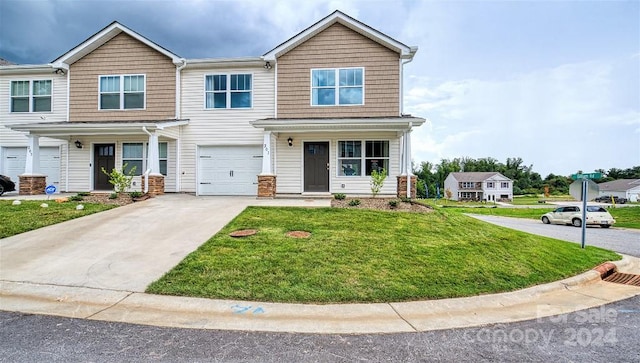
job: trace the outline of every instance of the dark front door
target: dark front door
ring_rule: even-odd
[[[329,142],[304,142],[304,192],[329,192]]]
[[[102,172],[103,167],[107,172],[111,172],[115,165],[115,144],[96,144],[94,147],[94,190],[112,190],[114,186],[109,183],[109,176]]]

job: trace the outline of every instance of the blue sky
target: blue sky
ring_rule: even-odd
[[[413,132],[413,160],[437,162],[443,158],[465,157],[492,157],[504,162],[507,157],[520,157],[544,176],[550,173],[568,175],[578,170],[589,171],[600,168],[626,168],[640,164],[640,1],[275,1],[218,1],[196,0],[172,1],[117,1],[83,0],[79,1],[1,0],[0,5],[0,57],[19,63],[47,63],[62,54],[111,22],[116,20],[185,58],[253,56],[262,54],[336,9],[340,10],[403,42],[420,48],[413,62],[405,67],[405,112],[427,118],[429,122]]]

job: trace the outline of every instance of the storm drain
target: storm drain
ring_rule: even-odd
[[[640,287],[640,275],[622,273],[614,272],[607,277],[602,280],[604,281],[635,286]]]

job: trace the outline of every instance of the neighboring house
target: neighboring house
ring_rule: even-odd
[[[620,179],[615,181],[606,182],[598,184],[599,190],[599,196],[615,196],[628,199],[629,201],[636,202],[640,200],[640,179]]]
[[[402,114],[402,72],[404,63],[411,61],[418,48],[407,46],[340,12],[336,11],[262,56],[225,59],[184,59],[121,24],[114,22],[49,64],[33,66],[0,66],[0,172],[19,178],[21,194],[42,193],[44,184],[56,183],[61,191],[99,191],[113,189],[102,169],[135,167],[134,189],[159,194],[166,192],[188,192],[200,195],[254,195],[265,197],[288,195],[370,194],[370,175],[372,170],[386,169],[389,176],[380,193],[388,195],[415,195],[415,176],[411,175],[410,131],[424,123],[424,119]]]
[[[445,190],[450,190],[452,194],[451,199],[459,201],[503,201],[507,202],[513,200],[513,181],[498,172],[453,172],[448,175],[444,182]]]

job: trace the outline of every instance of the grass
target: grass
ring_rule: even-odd
[[[543,194],[536,196],[529,195],[519,196],[514,196],[513,200],[512,200],[511,204],[518,205],[535,205],[542,204],[538,201],[550,201],[554,202],[571,201],[576,201],[573,197],[569,195],[551,195],[546,198]]]
[[[12,201],[7,200],[5,201],[0,201],[0,239],[65,221],[110,209],[116,205],[108,205],[88,203],[77,203],[73,202],[57,203],[54,201],[24,201],[19,205],[12,205]],[[78,204],[84,204],[84,210],[78,210],[75,209]],[[43,209],[40,205],[47,202],[48,207]]]
[[[153,293],[213,298],[306,303],[343,303],[405,301],[457,297],[508,291],[557,280],[583,272],[605,261],[620,259],[616,253],[588,246],[584,251],[578,245],[501,228],[448,210],[439,210],[428,214],[325,208],[315,209],[250,207],[160,279],[149,286],[146,292]],[[231,238],[227,234],[238,229],[258,229],[257,235],[238,239]],[[285,233],[293,230],[303,230],[313,233],[309,239],[286,238]]]
[[[456,208],[456,212],[510,217],[534,219],[540,219],[542,215],[557,208],[557,206],[547,208]],[[614,226],[628,228],[640,229],[640,207],[623,207],[619,208],[609,208],[607,209],[617,222]]]

